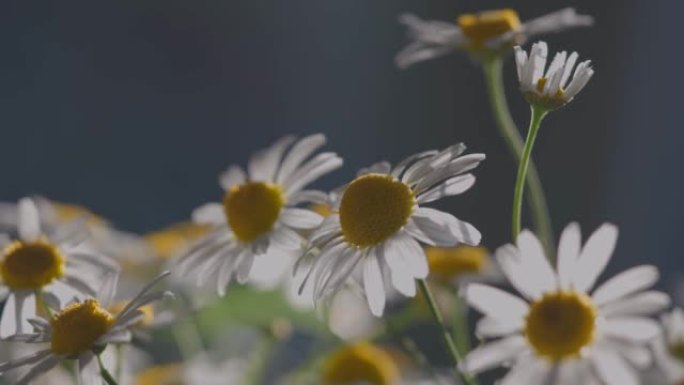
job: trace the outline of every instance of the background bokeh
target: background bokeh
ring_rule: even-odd
[[[13,200],[28,194],[41,194],[56,200],[83,204],[128,230],[145,232],[188,217],[193,207],[219,196],[216,175],[231,162],[245,162],[250,153],[286,133],[324,132],[331,139],[328,147],[345,157],[346,167],[323,180],[322,187],[333,187],[349,179],[358,168],[381,159],[395,160],[417,151],[464,140],[472,150],[486,152],[489,158],[478,171],[478,185],[464,196],[446,200],[442,205],[483,230],[485,244],[493,249],[508,240],[510,205],[515,165],[498,136],[488,106],[480,69],[461,53],[401,71],[394,68],[393,56],[406,42],[404,28],[395,21],[400,13],[409,11],[429,19],[453,20],[460,13],[511,5],[526,19],[569,5],[596,17],[596,27],[547,37],[551,48],[574,50],[593,60],[597,75],[574,103],[546,119],[534,155],[547,191],[557,231],[570,220],[579,220],[587,234],[606,219],[617,223],[622,231],[618,254],[609,268],[616,271],[637,263],[654,262],[663,268],[666,287],[675,290],[679,270],[684,270],[679,246],[684,184],[679,182],[679,155],[684,139],[679,126],[681,77],[676,75],[684,60],[678,46],[679,20],[684,4],[671,1],[602,1],[376,0],[266,0],[262,1],[172,0],[122,0],[99,2],[79,0],[42,2],[8,1],[0,3],[0,126],[2,130],[0,199]],[[508,60],[506,70],[509,98],[518,125],[527,125],[527,106],[516,91],[513,62]]]

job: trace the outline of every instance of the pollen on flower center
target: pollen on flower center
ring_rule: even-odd
[[[248,183],[232,187],[225,195],[223,200],[226,217],[237,239],[243,242],[250,242],[272,229],[285,203],[285,197],[280,186],[264,182],[246,182]]]
[[[54,354],[75,355],[94,348],[94,343],[103,335],[107,332],[114,323],[114,317],[106,310],[100,306],[98,301],[94,299],[89,299],[82,303],[75,303],[68,306],[52,318],[51,323],[51,349]]]
[[[410,217],[415,203],[414,194],[408,186],[390,175],[368,174],[355,179],[347,188],[342,197],[339,210],[341,228],[346,241],[358,247],[366,247],[378,244],[390,237],[405,225]]]
[[[30,242],[15,241],[11,243],[4,249],[0,265],[0,275],[4,283],[8,286],[15,289],[39,289],[46,285],[50,284],[54,279],[59,278],[64,274],[65,262],[65,258],[56,246],[46,240],[41,239]]]
[[[344,347],[331,355],[324,364],[323,375],[323,382],[325,385],[364,384],[381,385],[391,385],[399,376],[399,370],[391,356],[381,349],[367,342],[361,342],[353,345]]]
[[[457,22],[466,37],[468,37],[473,48],[482,48],[487,41],[510,31],[518,29],[521,23],[517,12],[511,9],[503,9],[501,10],[495,10],[487,11],[476,14],[467,14],[459,16]]]
[[[590,298],[584,294],[573,292],[561,291],[545,295],[531,304],[529,312],[526,318],[525,329],[525,336],[538,355],[543,356],[553,361],[558,361],[579,355],[582,349],[593,341],[595,330],[596,310]]]

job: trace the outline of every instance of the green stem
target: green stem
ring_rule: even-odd
[[[542,121],[548,110],[537,107],[531,105],[531,116],[527,139],[526,139],[519,165],[516,180],[513,203],[512,230],[512,240],[516,240],[521,228],[521,212],[522,200],[524,193],[524,181],[527,174],[533,147]]]
[[[105,367],[102,362],[101,358],[99,354],[96,355],[96,356],[98,364],[100,368],[100,373],[102,377],[108,385],[118,385],[117,381],[114,378]]]
[[[501,57],[486,58],[482,62],[491,106],[493,110],[498,129],[507,146],[519,163],[523,152],[523,140],[520,133],[513,120],[506,100],[502,75],[503,63]],[[531,162],[526,178],[527,188],[529,189],[528,200],[532,213],[534,226],[537,233],[548,252],[553,250],[553,232],[547,203],[538,172],[533,162]]]
[[[418,280],[419,287],[426,301],[434,319],[441,332],[445,345],[456,370],[456,372],[460,377],[464,385],[473,385],[476,383],[474,379],[460,371],[459,365],[462,361],[461,356],[457,348],[452,336],[444,325],[443,319],[432,294],[425,280],[423,279]]]
[[[461,354],[466,354],[470,350],[471,344],[470,333],[468,325],[468,307],[464,300],[454,293],[454,299],[456,302],[454,307],[452,331],[452,335],[454,335],[456,345]]]

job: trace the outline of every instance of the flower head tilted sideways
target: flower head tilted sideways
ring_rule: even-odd
[[[12,241],[10,235],[5,235],[0,238],[0,245],[3,249],[0,255],[0,299],[7,297],[0,322],[0,338],[6,338],[16,334],[25,333],[30,326],[27,320],[36,316],[37,301],[54,302],[58,300],[66,300],[78,295],[94,296],[101,287],[116,279],[119,269],[115,261],[106,256],[83,249],[80,245],[83,239],[82,232],[76,227],[66,224],[48,229],[43,228],[37,207],[32,198],[22,198],[17,205],[17,239]]]
[[[515,46],[515,54],[518,78],[520,82],[520,90],[531,104],[546,110],[556,109],[570,102],[586,85],[594,74],[590,60],[583,61],[575,67],[578,55],[575,51],[569,55],[564,51],[557,53],[545,73],[548,53],[548,48],[545,42],[541,41],[532,45],[529,55],[520,46]]]
[[[377,316],[383,314],[389,280],[394,288],[403,295],[411,297],[416,294],[415,279],[424,279],[428,274],[428,262],[419,241],[428,245],[449,247],[461,243],[477,246],[481,238],[480,232],[470,224],[460,220],[452,215],[423,205],[447,196],[462,194],[474,185],[475,177],[468,172],[478,166],[485,158],[485,154],[472,154],[461,156],[466,146],[460,143],[441,151],[429,151],[410,156],[393,168],[386,162],[382,162],[360,172],[356,179],[347,185],[340,195],[334,211],[310,237],[310,253],[304,254],[298,261],[314,259],[307,264],[308,273],[303,285],[313,285],[313,297],[316,302],[322,298],[339,290],[350,278],[355,279],[355,272],[360,273],[365,294],[372,313]]]
[[[593,24],[593,20],[591,16],[577,14],[573,8],[567,8],[530,20],[522,24],[516,11],[509,9],[485,11],[477,14],[467,14],[459,16],[456,24],[442,21],[425,21],[412,14],[405,14],[400,17],[400,22],[409,28],[409,37],[413,41],[396,56],[396,63],[401,68],[406,68],[416,63],[444,56],[458,50],[465,50],[475,57],[498,56],[515,45],[522,44],[531,37],[561,31],[572,28],[589,26]]]
[[[308,231],[319,226],[323,218],[312,210],[296,206],[327,199],[323,192],[303,189],[308,185],[322,176],[342,166],[342,159],[332,151],[311,155],[327,142],[323,134],[315,134],[298,140],[290,136],[284,137],[268,148],[253,155],[248,165],[247,174],[238,166],[231,166],[219,179],[221,187],[225,190],[222,203],[208,203],[194,211],[193,220],[199,223],[210,224],[215,228],[199,244],[180,258],[177,268],[181,276],[195,275],[197,283],[214,282],[219,295],[223,295],[234,275],[240,284],[248,281],[255,257],[266,258],[275,253],[279,254],[275,258],[283,258],[288,254],[296,258],[305,242],[299,232]]]
[[[566,227],[560,238],[555,271],[547,260],[540,242],[531,232],[525,230],[519,234],[516,245],[507,245],[496,250],[497,259],[508,280],[523,298],[518,297],[496,288],[480,284],[470,284],[464,290],[465,300],[485,316],[477,325],[476,332],[481,338],[499,338],[475,349],[466,356],[460,368],[469,373],[478,373],[501,365],[512,366],[500,385],[584,384],[631,385],[640,384],[636,368],[648,367],[652,359],[648,345],[660,333],[658,324],[647,316],[669,307],[669,297],[664,293],[646,290],[657,281],[659,274],[655,267],[647,265],[638,266],[622,272],[591,291],[610,259],[617,240],[618,232],[616,226],[605,224],[595,231],[582,247],[579,225],[573,223]]]
[[[152,281],[131,301],[119,313],[115,315],[106,310],[106,303],[113,294],[105,292],[101,293],[103,303],[93,297],[82,301],[76,300],[53,315],[49,319],[37,318],[30,321],[34,329],[34,333],[15,336],[15,339],[29,343],[49,344],[49,347],[18,359],[0,364],[0,375],[4,375],[9,371],[28,366],[29,370],[18,379],[15,385],[25,385],[66,360],[75,360],[81,384],[94,384],[102,371],[107,368],[98,368],[99,356],[109,344],[125,344],[130,342],[132,338],[131,328],[140,322],[144,315],[139,308],[173,294],[162,291],[152,292],[153,287],[167,276],[167,272],[160,275]]]

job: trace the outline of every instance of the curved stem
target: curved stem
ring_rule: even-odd
[[[107,384],[108,385],[118,385],[117,381],[114,378],[105,367],[102,362],[101,358],[99,354],[97,354],[96,357],[100,370],[100,374]]]
[[[527,139],[523,148],[523,152],[519,164],[514,193],[513,205],[512,228],[512,240],[516,240],[521,228],[521,215],[522,199],[524,192],[524,183],[530,162],[531,154],[542,120],[548,111],[539,107],[531,106],[531,116]]]
[[[482,61],[489,98],[499,132],[516,161],[520,161],[523,151],[523,139],[510,113],[505,96],[502,74],[502,67],[503,63],[500,57],[486,59]],[[553,250],[553,232],[548,208],[545,196],[537,170],[533,162],[530,162],[526,180],[528,190],[529,188],[528,200],[532,213],[534,226],[537,233],[548,252]]]
[[[474,379],[460,371],[459,365],[462,361],[462,359],[452,336],[444,325],[443,319],[438,309],[433,296],[425,280],[420,278],[418,282],[420,289],[428,305],[434,319],[441,332],[447,350],[454,364],[457,373],[460,377],[463,384],[466,385],[473,385],[476,383]]]

